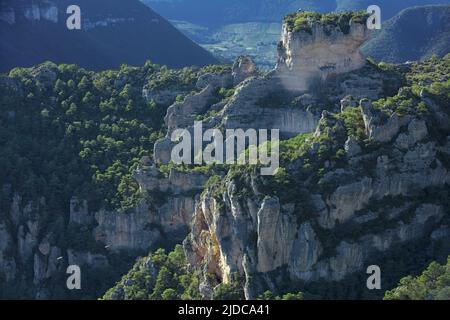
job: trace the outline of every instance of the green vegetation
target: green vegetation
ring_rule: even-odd
[[[146,155],[159,135],[160,123],[165,111],[164,107],[145,102],[138,89],[139,78],[148,71],[149,64],[142,69],[123,66],[119,71],[108,71],[97,74],[71,65],[55,65],[48,63],[43,66],[53,72],[56,77],[54,84],[32,77],[30,69],[15,69],[10,72],[11,81],[18,89],[13,91],[4,80],[1,86],[1,143],[3,152],[0,162],[3,168],[1,180],[11,184],[13,188],[27,199],[34,199],[42,196],[58,207],[67,207],[69,198],[75,195],[87,200],[96,207],[103,205],[109,208],[125,208],[130,206],[137,195],[137,186],[131,178],[131,172],[136,166],[140,157]],[[127,84],[118,86],[117,81],[122,78],[128,79]],[[14,117],[8,117],[8,112],[13,112]]]
[[[281,142],[280,145],[280,158],[282,162],[286,162],[292,161],[298,158],[302,155],[304,155],[311,145],[310,141],[312,141],[313,133],[307,133],[305,134],[301,134],[295,137]]]
[[[297,32],[300,31],[305,31],[312,34],[312,24],[319,24],[324,27],[330,27],[339,26],[340,30],[346,35],[350,29],[350,22],[359,23],[364,24],[368,17],[368,15],[365,11],[361,11],[338,13],[332,13],[322,14],[317,12],[305,11],[294,13],[288,15],[284,18],[284,22],[287,26],[289,31]]]
[[[215,289],[214,287],[213,298],[215,300],[242,300],[245,298],[241,279],[239,279],[238,275],[234,274],[231,283],[223,283],[219,284]]]
[[[411,67],[412,70],[407,75],[408,82],[414,94],[419,95],[422,90],[431,95],[435,95],[439,102],[441,102],[447,106],[450,104],[450,54],[447,54],[445,57],[441,58],[434,56],[420,63],[413,63]]]
[[[406,85],[400,89],[396,95],[384,98],[374,102],[374,106],[387,115],[389,115],[395,112],[400,116],[409,115],[415,115],[421,117],[429,115],[428,105],[421,99],[425,96],[432,97],[432,99],[444,107],[450,105],[450,79],[448,75],[450,71],[450,54],[441,59],[435,56],[425,61],[418,63],[412,63],[410,72],[406,73]],[[391,67],[383,62],[378,65],[385,70],[387,70]],[[446,112],[450,112],[444,108]]]
[[[386,292],[384,298],[386,300],[450,300],[450,257],[449,257],[446,265],[441,265],[433,261],[422,274],[416,277],[408,276],[401,279],[398,287]]]
[[[305,299],[305,295],[301,292],[293,293],[287,293],[280,296],[277,296],[273,294],[273,293],[269,291],[265,291],[263,294],[258,297],[258,300],[303,300]]]
[[[200,273],[188,269],[185,255],[181,245],[176,245],[173,251],[166,253],[164,249],[160,249],[146,257],[140,258],[129,272],[112,288],[107,291],[101,299],[112,300],[118,299],[133,300],[195,300],[202,299],[199,291],[200,279]],[[243,280],[239,278],[237,274],[233,274],[231,283],[222,283],[216,286],[213,291],[213,299],[218,300],[240,300],[244,299]]]
[[[102,299],[108,300],[113,299],[140,300],[196,300],[201,298],[200,294],[198,290],[199,284],[199,280],[198,273],[187,270],[187,262],[181,245],[177,245],[172,252],[167,254],[164,249],[160,249],[146,257],[139,259],[131,270],[112,288],[106,292]]]
[[[349,136],[355,137],[357,140],[362,141],[366,139],[365,126],[363,118],[360,110],[357,106],[353,108],[347,108],[337,116],[343,119],[345,128],[346,128],[347,134]]]
[[[188,90],[192,89],[198,79],[198,75],[195,69],[191,68],[184,68],[180,70],[170,69],[165,66],[161,66],[149,65],[155,71],[148,78],[147,83],[149,87],[154,90],[160,90],[158,89],[169,90],[181,90],[183,89]]]
[[[142,88],[147,87],[154,91],[169,89],[180,92],[179,99],[195,88],[196,79],[207,72],[222,72],[230,68],[221,66],[172,70],[148,62],[142,67],[123,66],[116,71],[92,72],[73,65],[57,65],[48,62],[32,68],[15,68],[7,75],[0,74],[0,164],[2,168],[0,172],[0,215],[8,221],[12,198],[17,192],[22,198],[21,208],[33,200],[33,215],[37,216],[40,225],[39,232],[52,235],[50,242],[64,252],[68,249],[105,255],[110,265],[99,270],[95,268],[84,267],[85,286],[82,292],[67,292],[63,275],[48,280],[47,286],[51,297],[66,298],[96,298],[113,285],[113,281],[129,269],[139,252],[124,252],[116,255],[109,252],[92,235],[92,226],[67,225],[71,197],[86,200],[91,213],[101,208],[126,212],[143,198],[153,205],[159,205],[168,195],[155,192],[148,194],[140,194],[138,186],[132,176],[133,171],[139,164],[140,159],[151,154],[154,142],[164,134],[163,119],[170,101],[165,105],[156,104],[153,100],[146,101],[142,95]],[[33,279],[32,264],[25,260],[16,267],[22,272],[20,282],[6,283],[0,278],[2,288],[1,297],[35,298],[36,289],[32,284]],[[12,249],[4,252],[7,257],[16,253]],[[195,168],[195,170],[211,170],[208,168]],[[172,295],[169,290],[164,297]]]
[[[141,197],[138,191],[138,186],[132,177],[132,173],[142,156],[150,155],[155,141],[163,135],[163,118],[169,105],[156,105],[153,100],[147,101],[142,97],[142,87],[149,86],[152,90],[167,89],[188,92],[194,89],[196,80],[199,76],[208,72],[225,72],[230,70],[230,66],[212,66],[201,69],[189,68],[174,70],[147,62],[142,68],[123,66],[117,71],[91,72],[73,65],[58,65],[47,63],[33,69],[19,68],[13,69],[8,76],[0,75],[0,144],[2,151],[0,158],[0,181],[11,186],[4,197],[9,198],[16,191],[27,201],[44,197],[52,212],[68,212],[69,199],[73,196],[88,200],[90,209],[96,210],[102,207],[124,211],[134,206]],[[231,93],[224,92],[225,97]]]
[[[402,88],[401,93],[391,97],[384,98],[374,102],[374,106],[383,112],[387,115],[389,115],[396,111],[398,116],[413,115],[425,116],[427,112],[427,108],[424,102],[420,101],[420,98],[414,94],[412,90],[408,87],[404,87],[406,88]]]
[[[226,64],[220,64],[216,65],[210,65],[202,68],[202,72],[205,73],[212,73],[222,75],[220,74],[230,73],[231,71],[231,66]]]

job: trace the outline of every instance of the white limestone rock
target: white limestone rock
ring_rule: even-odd
[[[350,22],[349,30],[348,34],[344,34],[337,24],[332,30],[326,30],[320,23],[316,23],[311,26],[311,33],[304,31],[290,31],[288,26],[284,23],[283,27],[281,41],[279,45],[279,55],[276,69],[277,75],[286,89],[294,91],[307,91],[314,82],[326,80],[329,76],[344,73],[358,69],[362,67],[366,64],[366,60],[358,48],[368,39],[370,32],[363,23]]]

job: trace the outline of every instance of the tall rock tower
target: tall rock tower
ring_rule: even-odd
[[[303,91],[307,90],[318,81],[322,81],[330,76],[355,70],[361,68],[366,63],[366,59],[359,50],[360,46],[368,39],[370,32],[366,25],[368,16],[362,12],[321,14],[313,12],[298,12],[287,16],[284,21],[281,40],[278,46],[278,60],[275,75],[279,77],[284,87],[289,90],[298,91]]]

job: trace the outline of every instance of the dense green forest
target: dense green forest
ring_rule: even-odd
[[[186,267],[186,259],[181,245],[177,245],[173,251],[167,254],[162,248],[144,258],[140,258],[129,273],[123,277],[116,287],[111,289],[104,295],[103,299],[120,299],[143,300],[147,299],[158,300],[173,300],[181,299],[185,300],[200,299],[201,297],[198,290],[199,284],[199,279],[198,274],[189,272]]]
[[[133,252],[109,253],[92,235],[91,230],[68,224],[70,200],[74,197],[87,200],[90,213],[102,209],[126,213],[143,197],[132,175],[141,158],[152,154],[154,142],[165,134],[164,117],[170,104],[197,90],[196,83],[201,74],[228,71],[230,66],[215,66],[172,69],[149,62],[140,67],[123,66],[118,70],[99,72],[89,71],[75,65],[46,63],[30,68],[15,68],[7,74],[0,74],[0,192],[0,217],[16,237],[10,214],[12,200],[16,194],[20,196],[22,209],[31,204],[42,224],[38,232],[52,234],[52,242],[61,248],[108,254],[108,258],[113,266],[101,271],[88,269],[84,274],[89,284],[82,293],[74,293],[77,298],[97,298],[113,285],[115,280],[128,270],[137,253]],[[24,277],[17,283],[1,288],[0,297],[33,297],[33,263],[28,261],[19,267],[24,271]],[[63,289],[64,280],[54,278],[49,286],[57,297],[64,298],[68,293]],[[164,99],[158,99],[160,92],[168,89],[173,93]],[[13,245],[6,255],[15,255]],[[0,287],[5,279],[0,276]]]
[[[119,70],[96,73],[71,65],[57,65],[49,63],[30,69],[18,68],[11,71],[8,76],[0,76],[0,155],[2,199],[10,199],[14,192],[19,192],[25,202],[31,199],[45,198],[46,204],[50,209],[67,211],[70,198],[74,196],[89,200],[89,207],[93,210],[100,208],[127,210],[139,198],[137,185],[131,176],[141,157],[152,153],[153,144],[163,133],[164,115],[169,104],[157,104],[151,99],[144,99],[142,92],[143,86],[156,92],[160,88],[170,88],[174,91],[187,94],[194,89],[198,76],[215,68],[208,67],[202,69],[190,68],[172,70],[148,62],[141,69],[123,65]]]
[[[422,274],[416,277],[410,276],[405,277],[400,280],[399,286],[387,292],[386,293],[384,299],[387,300],[450,300],[450,256],[447,262],[448,263],[444,265],[434,262],[430,264],[426,270],[424,270]]]

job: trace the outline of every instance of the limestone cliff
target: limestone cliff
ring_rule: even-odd
[[[278,128],[283,137],[292,137],[298,134],[314,131],[320,118],[321,110],[338,108],[339,100],[350,94],[357,98],[367,98],[376,99],[384,96],[381,87],[386,86],[389,79],[383,74],[366,66],[366,58],[360,53],[359,48],[369,36],[364,19],[345,15],[336,24],[326,25],[319,19],[308,21],[308,30],[292,30],[288,22],[284,23],[282,38],[279,47],[277,68],[265,75],[259,74],[250,58],[240,57],[234,64],[232,74],[228,74],[204,76],[197,84],[199,91],[174,104],[169,108],[165,120],[168,131],[166,137],[155,145],[155,160],[159,163],[167,164],[170,160],[171,134],[175,129],[186,128],[192,132],[194,120],[200,115],[208,115],[203,119],[204,130],[215,127],[250,129]],[[234,95],[229,99],[215,104],[209,103],[216,97],[217,89],[234,87]],[[335,96],[324,97],[317,93],[327,87],[333,88]],[[351,74],[350,71],[359,70],[363,71]],[[341,83],[336,85],[338,75]]]
[[[427,141],[427,126],[425,122],[415,119],[405,118],[403,123],[391,137],[397,137],[391,144],[396,145],[405,140],[409,142],[389,155],[381,151],[348,155],[348,165],[342,168],[331,170],[318,181],[319,185],[332,184],[328,189],[313,193],[307,192],[317,188],[309,181],[293,180],[294,191],[281,189],[283,193],[278,196],[267,194],[267,181],[251,172],[242,179],[227,177],[219,194],[212,188],[205,192],[196,207],[190,235],[184,244],[191,264],[216,275],[219,281],[230,282],[234,273],[245,275],[247,297],[252,298],[264,288],[276,289],[280,285],[270,272],[285,272],[292,281],[339,281],[352,274],[364,271],[367,266],[378,260],[376,256],[387,252],[397,245],[423,239],[431,246],[434,241],[448,241],[450,234],[447,198],[422,200],[413,195],[426,193],[429,189],[440,190],[448,189],[450,178],[449,169],[436,158],[439,149],[449,155],[449,142],[442,147],[435,141]],[[296,176],[298,164],[293,164],[290,168],[291,175]],[[377,163],[372,172],[368,172],[364,169],[370,163]],[[292,200],[280,200],[287,197],[285,192],[292,192]],[[407,128],[406,132],[399,134],[400,128]],[[373,206],[377,201],[382,206]]]
[[[246,280],[243,284],[247,298],[255,298],[266,289],[276,291],[283,287],[282,279],[304,284],[305,290],[320,283],[332,283],[361,276],[370,264],[386,266],[402,246],[418,246],[415,255],[438,255],[436,247],[444,246],[443,252],[448,252],[447,242],[450,236],[447,193],[449,189],[450,176],[448,164],[449,144],[448,127],[442,124],[436,133],[435,123],[446,122],[448,111],[440,98],[428,99],[425,93],[413,93],[409,87],[402,88],[407,80],[411,86],[420,66],[401,65],[388,71],[365,61],[358,48],[368,37],[365,20],[357,21],[350,19],[347,24],[327,25],[314,20],[307,22],[308,29],[293,30],[287,23],[284,27],[277,68],[268,75],[248,78],[238,85],[233,96],[214,117],[211,126],[221,124],[223,128],[279,128],[285,137],[309,132],[313,133],[301,148],[308,146],[301,157],[284,162],[288,182],[280,183],[276,179],[261,177],[256,171],[231,168],[227,174],[219,173],[221,183],[208,187],[196,202],[189,235],[183,243],[191,268],[204,274],[203,288],[213,288],[221,283],[232,283],[235,274]],[[180,107],[187,115],[168,111],[168,118],[173,119],[178,116],[189,123],[190,100]],[[170,130],[187,125],[178,119],[169,126]],[[417,106],[429,107],[430,113],[418,112]],[[164,146],[154,150],[158,161]],[[204,298],[210,298],[211,290],[205,290]],[[380,98],[393,96],[394,102]],[[194,105],[207,111],[203,103]],[[388,272],[402,272],[391,268]]]
[[[291,90],[302,91],[307,90],[318,81],[322,81],[333,75],[344,73],[358,69],[365,65],[366,60],[360,51],[360,47],[369,37],[370,31],[366,26],[366,19],[353,14],[353,16],[344,14],[336,17],[335,21],[325,15],[318,15],[300,12],[287,17],[283,25],[281,41],[278,46],[278,60],[276,71],[282,82],[283,86]],[[299,21],[304,24],[299,26]],[[326,19],[330,19],[329,23]]]
[[[78,264],[94,269],[96,277],[119,266],[117,256],[126,251],[133,258],[150,250],[182,242],[188,262],[187,271],[201,275],[199,290],[205,299],[210,299],[217,285],[235,282],[244,289],[246,298],[256,298],[266,290],[281,293],[291,290],[311,292],[323,298],[345,298],[348,291],[360,298],[365,296],[365,268],[374,264],[382,268],[389,286],[411,269],[404,265],[411,263],[420,268],[427,262],[450,252],[450,141],[448,99],[448,82],[450,57],[423,62],[393,66],[372,64],[360,55],[358,48],[367,36],[361,21],[332,16],[331,23],[320,15],[307,20],[286,20],[276,69],[267,74],[259,73],[249,57],[240,57],[232,67],[203,73],[194,79],[192,87],[177,88],[175,92],[147,84],[138,88],[144,99],[170,103],[165,118],[166,136],[155,143],[153,157],[143,157],[133,175],[142,196],[137,206],[125,212],[102,209],[93,211],[83,199],[72,198],[68,219],[46,220],[45,199],[25,202],[18,193],[0,211],[0,279],[11,285],[29,271],[34,286],[33,297],[49,298],[48,283],[62,272],[67,264]],[[274,176],[261,176],[255,166],[177,166],[169,163],[172,148],[171,133],[180,128],[192,130],[194,120],[203,120],[203,128],[280,129],[282,138],[279,169]],[[50,71],[34,70],[42,85],[52,85],[55,79]],[[74,238],[64,242],[61,233]],[[337,285],[337,293],[327,289]],[[123,85],[128,81],[125,77],[119,81]]]
[[[207,183],[204,191],[197,195],[189,213],[189,234],[183,243],[190,270],[201,273],[203,279],[198,289],[205,299],[210,299],[216,286],[241,279],[246,298],[253,299],[267,290],[281,293],[285,290],[309,290],[324,297],[343,298],[342,293],[316,289],[336,285],[340,291],[352,287],[357,298],[365,294],[365,281],[359,282],[369,265],[380,265],[391,286],[405,269],[393,267],[397,258],[403,262],[431,259],[449,252],[450,227],[448,195],[450,183],[450,139],[447,123],[449,111],[440,97],[429,98],[424,90],[419,95],[411,90],[423,67],[419,64],[394,66],[385,69],[366,61],[359,51],[359,46],[369,37],[364,21],[351,16],[337,17],[337,23],[327,24],[320,16],[304,21],[297,30],[286,21],[279,49],[279,61],[276,69],[267,75],[250,74],[238,78],[235,73],[201,79],[198,84],[199,91],[168,108],[166,123],[169,133],[178,128],[192,129],[192,124],[198,115],[205,115],[206,128],[279,128],[285,138],[307,133],[301,144],[295,144],[299,136],[280,148],[298,155],[282,160],[282,169],[273,177],[261,177],[257,170],[235,167],[208,173],[216,176],[215,183]],[[167,163],[170,158],[171,143],[169,134],[155,145],[154,155],[157,163]],[[230,88],[235,85],[232,98],[213,104],[209,103],[219,86]],[[238,61],[234,67],[245,65],[243,72],[254,69],[248,61],[244,64]],[[411,248],[410,257],[401,252],[403,248]],[[446,80],[445,71],[437,71]],[[447,57],[442,63],[446,65],[449,61]],[[441,124],[436,132],[435,123]]]

